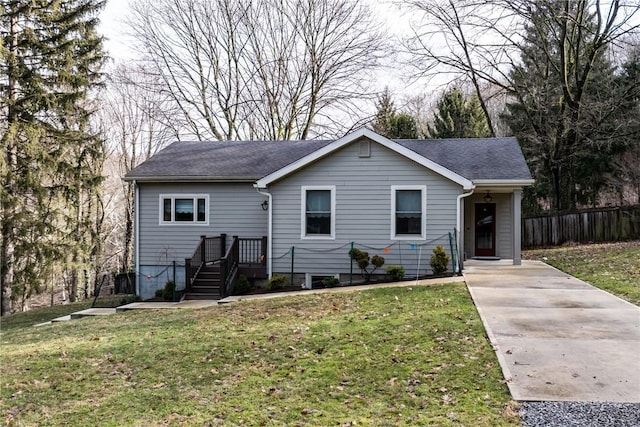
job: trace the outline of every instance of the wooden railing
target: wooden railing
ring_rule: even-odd
[[[240,238],[233,236],[231,246],[226,251],[226,233],[216,237],[201,236],[200,241],[191,258],[185,259],[185,291],[190,293],[193,282],[204,265],[220,261],[220,279],[222,298],[232,293],[238,274],[238,268],[240,264],[251,267],[258,268],[266,267],[267,261],[267,237],[255,238]]]
[[[239,263],[244,264],[261,265],[266,266],[266,259],[267,237],[266,236],[259,238],[239,238]]]
[[[240,259],[239,252],[240,245],[238,236],[233,236],[231,245],[225,255],[225,256],[220,259],[220,273],[221,297],[224,298],[232,294],[237,276],[239,260]]]
[[[221,234],[220,236],[214,237],[201,236],[199,243],[191,258],[185,258],[185,282],[186,292],[190,291],[191,285],[193,281],[204,265],[220,260],[225,253],[226,245],[226,234]]]

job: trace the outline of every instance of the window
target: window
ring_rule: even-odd
[[[208,195],[204,194],[183,194],[179,195],[160,195],[161,216],[160,224],[191,224],[208,225]]]
[[[425,231],[426,225],[426,186],[392,186],[391,197],[392,202],[391,235],[391,239],[424,239],[426,235]]]
[[[302,187],[302,238],[329,238],[333,239],[335,236],[335,187],[329,186],[327,187]]]

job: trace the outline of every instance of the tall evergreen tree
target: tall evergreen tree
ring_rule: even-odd
[[[414,117],[409,114],[402,112],[397,112],[388,87],[385,87],[384,91],[379,97],[376,104],[377,110],[375,119],[372,125],[374,131],[379,134],[388,138],[401,139],[413,139],[417,138],[417,123]]]
[[[398,139],[416,139],[418,136],[418,128],[416,120],[414,117],[407,113],[402,112],[400,113],[396,113],[392,118],[388,136],[389,138]]]
[[[430,136],[437,139],[444,138],[462,138],[485,137],[490,136],[490,131],[484,113],[476,95],[466,99],[462,91],[458,87],[454,87],[443,95],[437,104],[437,111],[434,117],[433,126],[429,126],[428,129]]]
[[[2,242],[0,275],[2,292],[1,315],[12,311],[12,300],[23,299],[39,289],[44,280],[55,270],[68,269],[73,280],[78,277],[79,265],[87,261],[99,240],[95,236],[93,224],[98,209],[95,197],[100,180],[102,152],[102,141],[90,130],[89,119],[93,111],[89,99],[90,91],[100,83],[100,70],[104,60],[101,37],[96,33],[97,15],[104,5],[104,1],[88,0],[11,0],[0,3],[1,40],[0,45],[0,106],[6,118],[0,126],[2,149],[0,160]]]
[[[567,211],[586,204],[595,204],[599,193],[606,183],[606,171],[611,170],[613,157],[624,148],[628,129],[624,119],[628,90],[621,87],[615,76],[614,68],[606,59],[609,33],[597,22],[600,18],[591,13],[586,2],[570,2],[553,0],[545,2],[534,2],[529,22],[525,27],[524,42],[521,48],[521,64],[511,71],[509,78],[513,83],[512,95],[516,100],[509,104],[505,119],[520,141],[536,181],[535,187],[527,192],[526,206],[534,209],[539,199],[547,200],[554,211]],[[615,20],[616,7],[607,19]]]
[[[383,92],[378,98],[376,104],[376,112],[375,119],[372,125],[374,131],[379,134],[385,136],[390,133],[393,117],[397,113],[388,87],[385,87]]]

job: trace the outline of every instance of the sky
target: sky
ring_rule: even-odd
[[[126,28],[123,22],[127,17],[129,0],[107,0],[106,6],[101,15],[100,31],[106,38],[105,46],[113,60],[120,60],[135,59],[135,53],[132,48],[132,44],[126,34]],[[376,92],[381,92],[387,85],[393,95],[397,106],[402,107],[402,99],[421,94],[425,94],[436,99],[448,82],[446,75],[442,74],[442,78],[438,81],[412,80],[401,74],[393,62],[394,66],[379,72],[374,84]],[[397,0],[362,0],[371,7],[376,15],[387,28],[391,36],[405,36],[411,34],[411,20],[416,16],[405,13],[397,4]],[[633,24],[640,25],[640,12],[634,18]],[[607,0],[603,0],[602,4],[608,4]]]
[[[116,60],[125,60],[135,58],[135,53],[132,49],[132,44],[126,33],[126,26],[122,24],[127,17],[129,0],[108,0],[100,17],[101,21],[99,28],[101,32],[106,38],[105,45],[110,57]],[[397,5],[392,4],[390,0],[365,0],[365,1],[383,21],[393,34],[406,33],[410,30],[409,19],[400,9]],[[407,91],[407,81],[399,76],[388,73],[383,73],[380,79],[380,91],[387,85],[393,93],[402,93]]]

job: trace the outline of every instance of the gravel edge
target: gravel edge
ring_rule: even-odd
[[[640,427],[640,403],[589,402],[550,402],[521,402],[519,411],[521,422],[524,427]]]

